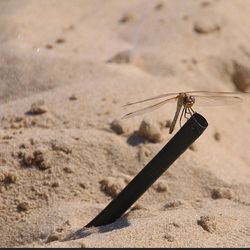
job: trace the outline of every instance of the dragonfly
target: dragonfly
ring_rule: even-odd
[[[177,105],[174,117],[169,128],[170,135],[174,130],[179,116],[180,116],[180,128],[183,117],[187,119],[192,116],[195,112],[193,108],[194,105],[201,106],[206,106],[215,105],[215,106],[236,104],[242,101],[241,93],[237,92],[222,92],[200,91],[187,91],[189,92],[169,93],[160,95],[143,100],[130,103],[123,106],[125,107],[135,105],[142,103],[160,99],[164,99],[154,104],[129,113],[122,117],[122,119],[126,119],[152,111],[157,109],[163,106],[168,103],[175,102],[177,103]]]

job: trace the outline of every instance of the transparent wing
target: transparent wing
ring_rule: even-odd
[[[168,93],[164,94],[143,100],[131,103],[124,105],[124,107],[149,101],[160,99],[165,97],[169,97],[173,96],[173,97],[162,101],[155,104],[135,111],[130,113],[126,114],[122,119],[130,118],[139,115],[152,111],[164,105],[168,102],[175,101],[178,99],[178,95],[184,93],[190,96],[196,97],[195,98],[195,106],[219,106],[236,104],[242,102],[243,98],[247,95],[249,95],[250,97],[250,93],[246,92],[222,92],[200,91],[186,91],[188,92]]]
[[[243,96],[244,94],[248,94],[250,93],[242,92],[221,92],[203,91],[186,91],[188,92],[168,93],[164,94],[149,98],[140,101],[129,103],[123,106],[128,106],[145,102],[150,101],[157,99],[159,99],[167,97],[176,96],[182,93],[185,93],[189,95],[198,96],[233,96],[237,96],[235,95]]]
[[[241,97],[237,96],[229,96],[223,95],[209,96],[191,95],[195,97],[195,101],[194,106],[218,106],[231,105],[236,104],[242,102],[243,99]]]
[[[240,92],[220,91],[215,92],[211,91],[190,91],[186,92],[182,92],[182,93],[186,93],[192,95],[190,94],[194,95],[211,96],[231,96],[234,95],[232,96],[247,94],[249,93],[245,92]]]
[[[122,117],[122,119],[125,119],[133,117],[139,115],[144,114],[144,113],[152,111],[161,107],[167,103],[172,101],[176,101],[177,99],[177,97],[173,97],[157,103],[153,105],[145,107],[145,108],[140,109],[133,112],[129,113]]]
[[[124,106],[124,107],[132,105],[141,103],[154,100],[157,99],[168,97],[173,96],[177,97],[179,94],[180,93],[166,93],[168,94],[164,94],[153,97],[143,100],[130,103],[129,103],[125,105]]]

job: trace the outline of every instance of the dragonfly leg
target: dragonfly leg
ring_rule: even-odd
[[[189,114],[190,118],[194,112],[195,113],[193,109],[190,107],[188,108],[187,109],[187,113]]]
[[[189,111],[190,115],[193,116],[191,115],[195,113],[195,112],[190,106]],[[194,116],[191,118],[195,119],[196,122],[198,123],[198,122],[194,117]]]
[[[193,107],[188,108],[190,109],[190,113],[191,115],[195,113],[195,111],[191,108]]]
[[[185,111],[184,116],[187,120],[188,119],[187,114],[189,114],[189,112],[188,108],[185,108]]]

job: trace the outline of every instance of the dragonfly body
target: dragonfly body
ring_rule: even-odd
[[[181,114],[180,121],[181,121],[184,112],[185,113],[185,117],[188,112],[189,114],[193,113],[192,107],[195,102],[195,98],[192,96],[190,96],[185,93],[180,93],[177,97],[177,108],[175,114],[175,115],[169,129],[169,131],[170,135],[173,131],[180,113],[182,108],[183,108],[183,110]]]
[[[172,122],[171,123],[169,130],[170,135],[173,131],[179,115],[181,111],[183,104],[183,96],[180,95],[178,98],[177,104],[177,108]]]
[[[148,112],[159,108],[172,101],[177,101],[177,106],[175,114],[172,122],[170,126],[169,133],[171,134],[173,131],[180,114],[180,124],[183,117],[188,118],[187,115],[191,116],[195,112],[192,107],[194,104],[198,106],[203,106],[216,105],[214,106],[233,104],[242,101],[243,94],[250,94],[248,93],[226,92],[220,92],[198,91],[189,91],[191,92],[171,93],[164,94],[157,96],[153,97],[140,101],[129,103],[124,106],[128,106],[159,99],[165,98],[165,99],[157,103],[138,110],[127,114],[122,118],[128,118]]]

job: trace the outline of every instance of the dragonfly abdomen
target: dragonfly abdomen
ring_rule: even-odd
[[[173,131],[178,118],[180,112],[182,107],[183,106],[178,103],[177,104],[177,108],[175,114],[175,115],[172,122],[170,126],[169,133],[170,135]]]

